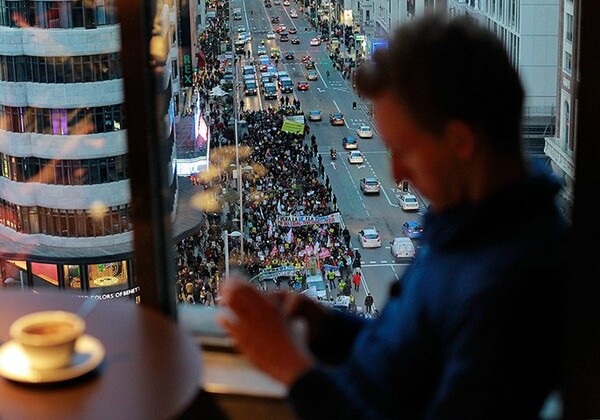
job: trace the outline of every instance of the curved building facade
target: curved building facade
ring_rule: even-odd
[[[127,151],[127,120],[124,114],[124,99],[120,60],[122,49],[115,0],[34,1],[30,0],[12,1],[0,0],[0,170],[0,244],[1,274],[3,281],[27,287],[53,287],[79,289],[83,292],[109,296],[129,291],[128,295],[135,295],[134,277],[129,262],[132,253],[133,227],[130,215],[129,155]],[[168,99],[164,115],[170,124],[164,140],[172,151],[169,167],[170,196],[167,197],[174,221],[177,213],[178,185],[175,160],[175,138],[172,82],[169,64],[165,69],[164,95]],[[166,22],[176,10],[165,3],[159,10]],[[172,47],[172,26],[164,35]],[[175,229],[180,232],[191,227]]]

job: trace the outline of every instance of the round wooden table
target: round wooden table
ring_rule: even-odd
[[[200,349],[191,336],[175,322],[152,309],[127,301],[106,300],[98,302],[86,319],[86,333],[98,339],[104,345],[106,352],[104,360],[95,371],[80,378],[52,384],[23,384],[0,377],[0,418],[5,419],[103,419],[172,419],[181,416],[192,404],[200,392]],[[0,345],[10,341],[9,327],[13,321],[22,315],[32,312],[57,309],[75,312],[85,300],[69,294],[52,292],[41,294],[34,294],[26,292],[0,292]]]

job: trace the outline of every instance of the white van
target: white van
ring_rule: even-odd
[[[326,299],[327,292],[325,283],[321,274],[319,274],[307,276],[306,280],[307,290],[304,292],[309,296],[318,299]]]
[[[416,250],[413,243],[411,239],[407,237],[395,237],[390,243],[390,250],[392,255],[397,259],[404,259],[411,260],[415,258],[416,254]]]

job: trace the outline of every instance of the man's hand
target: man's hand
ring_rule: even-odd
[[[292,384],[305,372],[313,366],[314,362],[306,346],[294,339],[285,311],[289,310],[294,311],[294,299],[289,299],[290,303],[282,306],[281,303],[289,301],[285,298],[268,296],[258,291],[253,285],[241,280],[231,278],[223,284],[221,294],[222,302],[230,308],[233,314],[220,316],[217,321],[233,338],[239,351],[246,355],[252,363],[269,375],[288,386]],[[290,309],[285,309],[286,305],[290,305]]]

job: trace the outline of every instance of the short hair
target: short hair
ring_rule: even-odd
[[[439,14],[431,14],[397,28],[391,37],[387,48],[375,51],[372,60],[364,64],[356,71],[355,80],[358,93],[362,96],[373,98],[385,93],[390,93],[398,98],[410,111],[414,119],[420,127],[434,134],[440,134],[449,120],[460,120],[475,128],[485,137],[493,149],[499,152],[511,154],[521,153],[521,130],[523,99],[524,94],[520,79],[505,49],[496,35],[465,16],[449,19]]]

